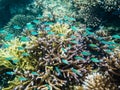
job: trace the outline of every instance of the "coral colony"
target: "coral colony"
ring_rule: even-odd
[[[9,5],[9,12],[11,17],[5,25],[1,26],[0,33],[0,90],[120,90],[120,25],[120,0],[35,0],[21,1],[17,3],[16,0],[1,0],[0,3],[0,10],[5,10],[6,5]],[[0,23],[4,24],[2,20]],[[4,4],[5,6],[1,5]]]

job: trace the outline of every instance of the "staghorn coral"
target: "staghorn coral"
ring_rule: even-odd
[[[114,83],[112,83],[109,77],[105,75],[103,75],[99,73],[95,73],[88,75],[83,83],[84,83],[83,86],[84,90],[118,90],[118,89]]]
[[[1,61],[0,66],[5,66],[7,68],[13,69],[17,68],[21,68],[22,70],[26,69],[29,70],[34,68],[30,66],[30,62],[28,62],[28,58],[27,57],[26,58],[27,54],[24,48],[25,48],[25,47],[27,43],[28,42],[21,42],[20,39],[16,38],[15,39],[10,41],[11,42],[4,42],[3,46],[2,47],[1,49],[0,47],[0,54],[1,52],[0,57],[0,63]],[[26,68],[23,68],[24,67]]]
[[[2,47],[0,49],[0,80],[1,78],[0,83],[0,85],[3,89],[3,87],[7,87],[8,85],[8,81],[10,80],[12,81],[14,79],[15,75],[14,76],[13,71],[17,68],[21,68],[21,70],[24,69],[23,67],[26,67],[24,68],[26,69],[33,69],[33,67],[31,68],[30,63],[29,65],[29,61],[27,64],[27,59],[25,56],[24,59],[22,55],[25,51],[24,48],[25,42],[21,42],[18,38],[15,38],[15,39],[8,42],[9,41],[5,42],[3,40],[2,45]]]
[[[17,63],[13,64],[12,62],[8,60],[10,64],[14,66],[16,68],[12,68],[12,75],[16,75],[15,76],[14,80],[9,81],[9,85],[3,88],[3,90],[18,89],[16,90],[27,89],[29,90],[34,89],[39,89],[37,90],[46,89],[60,90],[63,89],[70,89],[70,86],[76,86],[81,85],[85,77],[89,73],[102,70],[106,62],[103,57],[108,57],[112,54],[114,53],[114,47],[116,43],[115,42],[112,38],[113,37],[109,36],[104,32],[103,31],[91,32],[91,28],[86,28],[86,30],[83,30],[74,26],[75,25],[62,23],[62,24],[55,23],[53,26],[44,24],[41,25],[37,24],[39,28],[38,27],[38,31],[34,34],[29,34],[26,36],[27,34],[24,34],[17,39],[17,43],[13,40],[13,46],[7,48],[2,50],[3,53],[8,53],[11,55],[16,56],[18,60],[19,59]],[[60,38],[65,36],[57,35],[62,32],[61,31],[61,29],[63,34],[66,34],[64,40]],[[1,60],[5,61],[6,55],[7,54],[3,54]],[[19,44],[18,46],[21,47],[22,45],[23,49],[18,51],[17,47],[18,49],[17,44]],[[69,34],[65,32],[65,31],[69,31],[70,33]],[[60,32],[56,32],[57,29],[60,30]],[[6,52],[6,50],[9,50],[10,48],[10,52]],[[56,29],[52,28],[54,27],[54,25]],[[62,26],[66,26],[67,27],[62,27]],[[52,34],[49,32],[53,32]],[[9,67],[4,67],[7,68]],[[14,83],[17,82],[19,83]]]
[[[114,82],[118,85],[120,85],[119,81],[120,75],[120,50],[116,48],[114,52],[114,54],[109,57],[103,59],[107,62],[106,66],[108,70],[108,73],[111,77]]]
[[[55,33],[56,34],[60,35],[61,34],[66,35],[64,37],[68,35],[66,34],[70,34],[71,31],[70,28],[68,24],[64,24],[56,23],[56,24],[49,26],[51,27],[51,31]]]
[[[39,65],[37,64],[35,68],[37,73],[40,74],[40,72],[40,71],[44,71],[42,72],[41,73],[43,73],[42,76],[38,77],[39,80],[43,79],[43,81],[37,82],[43,84],[40,86],[35,87],[38,89],[39,89],[43,88],[45,84],[49,84],[51,88],[56,89],[63,88],[63,85],[65,85],[65,86],[70,84],[71,85],[75,83],[80,82],[80,81],[76,78],[81,77],[80,72],[81,70],[82,74],[85,74],[90,71],[89,70],[89,65],[87,66],[83,66],[82,63],[84,64],[86,62],[82,61],[75,61],[74,56],[74,52],[79,53],[79,48],[77,51],[77,47],[80,48],[78,47],[82,48],[81,47],[74,44],[72,45],[70,51],[69,48],[67,45],[68,44],[70,44],[69,39],[67,41],[67,39],[63,41],[57,36],[53,35],[51,36],[47,35],[43,33],[41,34],[44,36],[37,38],[36,42],[33,43],[33,41],[31,42],[30,46],[28,46],[28,50],[31,56],[33,56],[36,61],[37,59],[37,63],[39,63]],[[64,49],[65,47],[68,48],[67,53],[65,49]],[[71,82],[71,81],[75,79],[77,81],[75,82]],[[84,69],[88,69],[88,70],[83,71]],[[34,86],[30,87],[33,88],[34,88]],[[38,69],[39,67],[40,69],[39,71]],[[32,46],[31,46],[32,44],[34,45]],[[34,80],[33,83],[35,82]],[[69,83],[70,81],[71,83]],[[28,88],[30,88],[29,86]],[[82,65],[79,65],[80,64]],[[78,65],[80,66],[77,66]],[[56,81],[53,81],[54,80]],[[59,83],[60,82],[62,83]],[[60,84],[57,84],[58,83]]]
[[[25,50],[29,53],[30,57],[29,56],[27,57],[29,61],[25,61],[27,60],[22,61],[23,60],[21,57],[21,62],[16,65],[17,69],[14,70],[14,74],[19,77],[22,77],[26,80],[24,81],[23,79],[23,84],[19,83],[17,85],[12,82],[14,82],[15,81],[10,81],[10,88],[9,86],[8,89],[14,89],[12,88],[22,89],[20,88],[24,89],[28,88],[29,89],[38,88],[36,89],[48,88],[46,85],[50,88],[57,89],[63,88],[63,86],[66,86],[67,89],[69,85],[78,84],[76,83],[81,82],[78,78],[85,75],[86,73],[91,71],[91,66],[86,64],[87,65],[83,65],[88,62],[86,61],[76,61],[74,57],[76,55],[75,52],[79,54],[79,49],[83,48],[80,45],[76,44],[73,42],[70,41],[73,40],[69,38],[62,41],[62,39],[56,35],[46,35],[48,34],[44,31],[41,31],[37,37],[38,38],[30,39],[33,41],[31,41],[26,45]],[[31,64],[34,66],[34,70],[28,69],[25,68],[28,66],[24,65],[24,67],[21,63],[23,62],[31,62],[31,61],[35,64]],[[76,82],[70,82],[74,80]],[[26,83],[24,82],[29,81]],[[13,84],[12,86],[11,83],[13,83]],[[70,46],[68,45],[71,44]],[[67,50],[68,52],[65,51]],[[31,71],[26,71],[29,70]],[[31,38],[33,38],[32,36]],[[7,88],[5,89],[6,90]]]

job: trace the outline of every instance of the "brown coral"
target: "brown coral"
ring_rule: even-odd
[[[120,76],[120,50],[115,49],[117,50],[114,51],[115,53],[109,57],[103,59],[107,62],[106,65],[107,69],[108,67],[108,72],[111,77],[114,82],[115,80],[115,83],[119,85],[120,83],[119,82],[120,78],[119,80]]]
[[[92,74],[87,76],[84,82],[82,83],[84,83],[83,86],[84,90],[118,90],[116,87],[116,85],[112,83],[109,77],[101,74],[99,73],[94,73]]]

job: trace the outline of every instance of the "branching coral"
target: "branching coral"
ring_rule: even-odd
[[[12,70],[14,66],[14,69],[17,68],[20,68],[24,70],[25,69],[29,69],[27,70],[32,69],[34,68],[29,65],[31,63],[28,62],[28,58],[25,56],[29,56],[28,55],[25,50],[26,49],[24,49],[26,44],[28,43],[26,42],[22,42],[18,39],[17,38],[13,40],[12,40],[9,42],[5,42],[2,47],[1,49],[0,47],[0,51],[1,55],[0,53],[0,59],[1,65],[0,66],[5,66],[7,68],[12,68]],[[2,63],[3,62],[5,63]],[[18,64],[18,67],[17,66]],[[26,68],[23,68],[24,67]]]
[[[42,7],[42,12],[43,10],[42,14],[43,12],[43,16],[45,16],[49,14],[51,14],[55,17],[53,18],[63,18],[65,16],[73,16],[74,14],[73,10],[72,9],[72,4],[70,0],[61,0],[63,1],[59,0],[55,0],[57,1],[51,0],[47,1],[49,0],[36,0],[31,4],[35,9],[33,11],[37,12],[36,11],[37,8],[37,10]]]
[[[68,24],[63,24],[57,23],[51,26],[52,31],[56,33],[57,34],[63,34],[67,35],[71,30],[68,29],[70,28]]]
[[[102,70],[102,67],[105,65],[106,61],[104,58],[105,56],[106,58],[110,55],[113,54],[115,44],[116,44],[112,38],[106,34],[104,32],[100,31],[94,33],[90,31],[92,29],[90,28],[86,28],[86,30],[82,30],[77,27],[68,24],[63,23],[59,24],[53,24],[53,26],[45,23],[41,25],[37,24],[39,28],[38,27],[38,31],[34,34],[30,34],[27,36],[24,34],[17,39],[13,40],[12,39],[10,43],[14,45],[6,48],[2,48],[2,53],[7,53],[1,56],[3,61],[4,61],[6,57],[6,54],[13,56],[13,59],[9,58],[8,62],[16,68],[11,68],[13,69],[12,74],[15,75],[15,79],[9,82],[10,86],[4,88],[5,90],[12,89],[29,89],[27,90],[36,89],[40,90],[43,89],[55,89],[53,90],[69,89],[71,85],[76,86],[81,85],[86,75],[87,75],[95,70],[96,71]],[[17,58],[18,62],[14,63],[10,61],[12,60],[13,62],[15,58],[15,61]],[[19,82],[19,83],[15,84],[14,80]],[[62,40],[61,37],[66,37]],[[62,33],[64,35],[58,35]],[[10,52],[6,52],[7,49]],[[31,28],[31,23],[30,26]]]
[[[31,56],[32,56],[38,61],[36,62],[40,64],[38,65],[36,65],[36,69],[40,68],[41,69],[39,70],[44,72],[49,71],[51,72],[47,72],[47,74],[49,73],[51,74],[44,78],[43,79],[44,75],[46,76],[46,73],[45,72],[41,78],[44,80],[43,85],[49,83],[50,86],[55,89],[58,88],[58,87],[61,88],[61,87],[60,83],[56,88],[56,83],[51,79],[53,78],[57,78],[54,80],[58,80],[58,82],[63,81],[61,82],[66,82],[65,85],[70,85],[74,84],[78,82],[81,82],[76,78],[78,78],[85,75],[81,75],[84,74],[85,74],[90,71],[91,67],[90,69],[89,65],[87,66],[83,66],[84,63],[87,63],[87,61],[76,61],[74,57],[78,54],[77,53],[79,54],[79,49],[83,48],[79,45],[73,44],[75,43],[70,42],[71,39],[69,38],[63,41],[57,36],[53,35],[52,36],[46,35],[48,36],[41,34],[44,36],[42,37],[37,38],[36,42],[34,42],[32,48],[30,43],[30,47],[29,45],[28,50]],[[75,79],[77,81],[73,82],[72,83],[71,81]],[[64,85],[64,84],[65,83],[61,84]],[[75,53],[76,51],[76,55]],[[71,83],[69,83],[70,81]],[[53,86],[52,84],[53,82]],[[37,88],[39,88],[38,86]],[[47,69],[49,70],[46,70]],[[87,69],[89,70],[86,70]],[[83,73],[80,73],[81,72]]]
[[[70,36],[66,36],[70,38],[63,39],[65,40],[60,39],[60,35],[59,37],[56,35],[50,35],[45,32],[47,31],[41,31],[37,37],[38,38],[30,39],[33,41],[30,41],[27,45],[26,43],[25,51],[31,56],[28,56],[20,58],[22,56],[19,56],[20,60],[16,66],[16,69],[14,69],[14,73],[16,76],[23,77],[25,80],[30,81],[28,85],[28,82],[27,85],[25,84],[22,85],[22,88],[35,88],[39,89],[43,88],[47,88],[46,85],[54,89],[59,89],[63,88],[63,86],[67,87],[70,85],[76,84],[80,82],[81,82],[82,79],[77,79],[83,76],[87,73],[91,71],[91,65],[85,65],[85,63],[89,63],[87,60],[85,61],[81,58],[78,56],[80,52],[79,50],[82,49],[82,46],[78,44],[75,43],[79,41],[79,40],[75,39],[77,40],[76,42],[71,39]],[[30,63],[33,62],[35,63],[32,63],[32,66],[34,66],[34,69],[28,69],[27,66],[28,66],[27,63]],[[21,83],[19,83],[16,87],[16,83],[13,88],[21,88]],[[80,40],[82,41],[82,38],[80,38],[82,36],[78,36]],[[70,82],[73,81],[74,79],[74,82]],[[18,54],[20,52],[19,50]],[[27,74],[25,73],[28,72]],[[74,39],[74,36],[73,37]],[[30,71],[27,71],[28,70]],[[23,82],[24,84],[24,81]]]
[[[104,58],[104,60],[108,63],[106,65],[108,69],[108,72],[111,77],[113,80],[113,81],[117,82],[115,83],[119,85],[120,83],[119,84],[120,72],[120,50],[118,50],[116,49],[114,54],[107,58]]]
[[[7,32],[8,30],[8,33],[14,33],[15,37],[16,35],[20,35],[20,33],[24,30],[22,30],[26,24],[27,23],[32,21],[33,19],[34,21],[34,16],[30,15],[24,16],[26,15],[15,15],[8,23],[4,28]]]
[[[83,86],[84,90],[118,90],[115,84],[113,84],[108,76],[103,75],[99,73],[94,73],[92,74],[87,76],[84,82]]]
[[[119,0],[101,0],[103,1],[99,0],[83,0],[85,1],[81,0],[73,0],[74,6],[76,9],[77,16],[76,16],[78,19],[83,18],[88,26],[96,27],[97,26],[106,22],[106,21],[110,21],[111,19],[111,17],[115,19],[115,20],[120,19],[119,16],[120,3]],[[115,18],[118,17],[117,19]]]

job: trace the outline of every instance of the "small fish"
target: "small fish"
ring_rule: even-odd
[[[91,53],[86,51],[80,52],[83,54],[81,55],[87,56],[91,55]]]
[[[68,16],[64,16],[65,21],[66,20],[69,20],[69,17]]]
[[[6,74],[10,75],[14,75],[16,73],[12,72],[6,72]]]
[[[12,60],[13,63],[16,64],[21,60]]]
[[[66,45],[69,46],[66,48],[70,49],[72,47],[71,44]]]
[[[69,20],[72,21],[76,21],[76,19],[72,17],[70,17]]]
[[[78,38],[74,35],[71,35],[70,38],[74,39]]]
[[[54,35],[54,32],[50,31],[48,31],[47,34],[50,35]]]
[[[64,21],[60,19],[58,19],[55,21],[61,24],[63,24]]]
[[[21,27],[17,25],[14,25],[13,28],[15,29],[19,29],[17,30],[21,29]]]
[[[0,30],[0,34],[2,34],[3,35],[8,33],[8,32],[4,30]]]
[[[111,41],[103,41],[105,40],[101,41],[101,43],[110,45],[117,44],[115,42]]]
[[[9,41],[13,39],[14,39],[14,34],[7,34],[4,39],[6,40],[4,41]]]
[[[13,56],[9,57],[6,57],[5,60],[9,60],[8,61],[13,59]]]
[[[33,20],[33,23],[38,24],[42,23],[39,21],[41,20]]]
[[[7,44],[3,44],[2,47],[3,48],[8,48],[12,45]]]
[[[90,47],[96,48],[99,47],[95,44],[89,44]]]
[[[119,9],[111,13],[114,15],[120,15],[120,7]]]
[[[24,77],[19,77],[19,80],[22,81],[26,81],[28,79]]]
[[[49,27],[45,27],[44,30],[47,31],[51,30],[51,28]]]
[[[109,49],[113,49],[117,46],[111,45],[109,45],[108,47]]]
[[[48,15],[49,18],[53,18],[53,15],[49,14]]]
[[[69,62],[67,60],[63,59],[62,58],[62,62],[65,64],[69,64]]]
[[[114,52],[109,49],[104,49],[105,52],[109,54],[112,54]]]
[[[24,42],[28,42],[30,39],[28,37],[22,36],[21,38],[20,36],[20,41]]]
[[[40,14],[36,17],[39,19],[45,18]]]
[[[64,34],[60,33],[62,34],[58,34],[58,36],[62,37],[66,35]]]
[[[89,27],[88,27],[87,26],[86,31],[89,31],[93,29]]]
[[[35,36],[39,34],[35,31],[33,31],[32,30],[31,35],[34,35]]]
[[[95,35],[93,32],[87,31],[86,30],[86,35]]]
[[[67,52],[67,49],[63,48],[61,48],[63,52]]]
[[[103,40],[103,37],[97,37],[96,39],[100,41]]]
[[[78,41],[74,40],[69,41],[72,42],[74,44],[78,44]]]
[[[78,56],[73,57],[77,60],[85,60],[85,59],[79,56]]]
[[[48,84],[44,84],[48,87],[48,90],[52,90],[51,89],[50,87],[52,87]]]
[[[72,23],[69,21],[65,21],[63,22],[69,25]]]
[[[99,60],[96,58],[91,58],[90,60],[93,62],[98,63],[102,61],[100,60]]]
[[[27,23],[26,28],[29,30],[33,30],[34,28],[34,27],[31,23]]]
[[[112,37],[116,39],[120,39],[120,35],[113,35]]]
[[[40,75],[36,72],[31,72],[32,75]]]
[[[18,46],[18,50],[24,50],[24,47],[20,46],[19,48]]]
[[[75,74],[81,75],[78,70],[77,70],[73,68],[71,68],[72,72],[77,73]]]
[[[74,31],[78,31],[78,28],[74,26],[71,26],[71,29]]]
[[[23,55],[21,56],[29,56],[29,53],[25,52],[21,54]]]
[[[45,25],[52,25],[54,23],[52,22],[44,22]]]
[[[55,69],[59,76],[60,74],[61,76],[61,72],[59,68],[57,67],[55,67]]]

